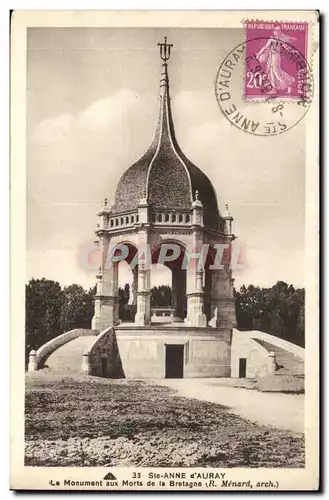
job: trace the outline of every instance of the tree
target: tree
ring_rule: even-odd
[[[59,283],[54,281],[43,279],[32,279],[26,286],[26,349],[28,353],[32,349],[36,349],[49,340],[53,338],[61,333],[60,322],[60,315],[64,300],[64,296]]]
[[[156,307],[156,306],[161,307],[161,306],[166,307],[164,306],[170,307],[172,304],[172,294],[171,287],[167,285],[161,285],[158,287],[156,286],[151,289],[151,306]]]
[[[91,321],[94,311],[94,298],[96,291],[96,287],[93,287],[86,291],[79,285],[74,284],[66,287],[62,290],[59,282],[43,279],[31,279],[26,286],[26,361],[30,351],[38,348],[51,339],[69,330],[76,328],[91,328]]]
[[[75,284],[63,288],[63,296],[64,298],[60,314],[60,328],[61,332],[69,331],[75,328],[91,328],[91,321],[93,314],[93,293],[87,292],[85,290],[82,286]]]
[[[304,290],[295,288],[282,281],[278,281],[272,288],[262,288],[249,285],[248,287],[242,286],[239,291],[235,291],[237,322],[240,330],[247,330],[258,329],[289,341],[304,347]]]
[[[130,286],[129,284],[125,284],[124,288],[120,287],[118,291],[119,297],[119,316],[122,321],[127,321],[132,320],[130,308],[129,309],[128,304],[130,296]]]

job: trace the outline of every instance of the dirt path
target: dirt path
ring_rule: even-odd
[[[278,393],[268,393],[222,385],[224,381],[219,381],[215,379],[185,379],[181,380],[165,379],[155,383],[162,384],[177,390],[178,395],[186,397],[220,404],[231,408],[233,412],[251,421],[281,429],[291,430],[297,432],[304,433],[304,395],[293,395]]]

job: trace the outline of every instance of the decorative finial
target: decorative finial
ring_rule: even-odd
[[[106,196],[104,199],[104,205],[107,206],[108,200]]]
[[[102,270],[100,265],[99,268],[99,272],[101,275]]]
[[[173,47],[173,44],[167,44],[167,38],[168,37],[164,36],[164,43],[158,43],[158,45],[160,48],[160,57],[165,63],[169,60],[171,53],[171,47]]]
[[[96,227],[99,228],[100,228],[100,224],[98,222]]]
[[[195,190],[194,197],[195,195],[195,198],[192,205],[195,208],[202,208],[203,206],[201,200],[199,198],[199,190]]]
[[[225,209],[228,211],[229,210],[229,206],[227,202],[225,205]]]
[[[141,197],[139,201],[139,205],[144,206],[148,205],[147,204],[147,196],[145,188],[142,192]]]

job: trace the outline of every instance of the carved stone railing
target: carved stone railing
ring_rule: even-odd
[[[191,224],[192,220],[192,216],[190,212],[168,211],[153,211],[152,216],[152,224],[171,225],[181,225]]]
[[[151,323],[164,323],[173,322],[175,318],[174,317],[175,309],[170,307],[152,307],[151,310]]]
[[[154,211],[150,211],[149,220],[154,225],[192,225],[192,214],[188,211],[156,210]],[[140,222],[138,213],[137,211],[133,213],[110,215],[108,221],[102,229],[113,231],[128,228],[132,228]]]
[[[118,215],[114,215],[109,217],[108,225],[108,229],[111,230],[119,229],[129,227],[134,227],[136,223],[137,225],[139,222],[139,216],[137,212],[133,213]]]

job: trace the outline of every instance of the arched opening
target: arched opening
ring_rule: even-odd
[[[137,280],[138,266],[134,264],[135,257],[138,249],[130,243],[122,243],[118,245],[118,249],[115,254],[119,256],[122,251],[123,245],[125,248],[123,255],[122,253],[123,258],[118,262],[118,296],[119,300],[118,307],[118,313],[120,322],[127,322],[132,323],[136,314],[137,296]]]
[[[151,286],[151,304],[152,322],[170,322],[183,321],[186,316],[187,311],[186,294],[186,270],[184,267],[186,249],[180,242],[173,240],[165,240],[155,247],[152,252],[152,263],[150,276]]]

